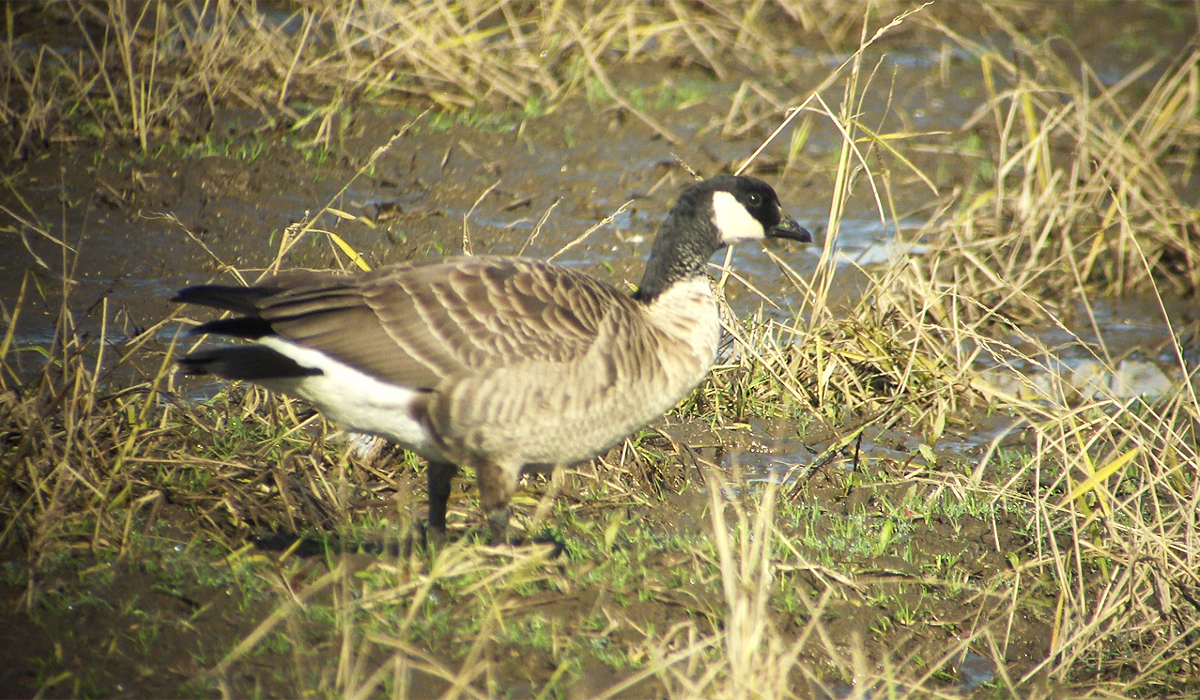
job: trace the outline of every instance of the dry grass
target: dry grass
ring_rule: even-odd
[[[415,98],[451,110],[477,106],[538,108],[556,103],[594,81],[614,92],[606,73],[613,65],[646,59],[698,65],[722,78],[736,65],[777,73],[792,65],[790,45],[797,32],[822,31],[828,41],[839,42],[862,17],[858,7],[830,1],[782,0],[751,3],[628,3],[528,2],[479,0],[451,3],[397,3],[374,0],[358,3],[283,4],[270,12],[247,0],[153,2],[70,0],[42,5],[8,5],[5,9],[8,31],[0,47],[0,116],[9,140],[8,156],[22,155],[32,143],[110,134],[134,136],[145,151],[158,134],[200,133],[217,105],[239,105],[297,127],[315,125],[316,138],[327,143],[346,122],[346,107],[362,102],[399,104]],[[37,38],[52,27],[56,40],[42,44]]]
[[[1200,131],[1200,53],[1191,50],[1172,63],[1143,98],[1126,95],[1150,63],[1110,87],[1086,64],[1076,67],[1052,47],[1032,44],[996,15],[1017,49],[1013,58],[986,50],[940,24],[942,31],[977,56],[990,99],[964,127],[989,134],[980,158],[990,164],[970,186],[949,196],[946,214],[921,233],[930,254],[902,259],[875,274],[869,300],[847,319],[824,318],[816,307],[807,328],[782,329],[774,335],[782,352],[771,375],[797,377],[785,390],[820,405],[819,399],[835,391],[838,404],[872,415],[912,414],[924,419],[926,444],[934,445],[947,418],[981,395],[994,410],[1009,412],[1029,449],[1026,465],[1001,481],[991,481],[990,449],[958,487],[987,493],[993,501],[1028,503],[1033,549],[1016,558],[996,593],[1011,592],[1015,615],[1021,589],[1049,581],[1056,592],[1049,655],[1019,678],[1003,679],[1020,697],[1039,694],[1036,678],[1086,686],[1098,697],[1194,692],[1200,633],[1200,552],[1195,515],[1200,498],[1200,404],[1197,400],[1197,368],[1187,362],[1180,335],[1171,349],[1182,380],[1169,395],[1148,399],[1119,397],[1114,389],[1082,398],[1059,371],[1048,372],[1058,386],[1032,402],[998,390],[973,374],[977,361],[1051,370],[1054,352],[1024,327],[1031,322],[1055,326],[1079,339],[1069,327],[1101,328],[1092,311],[1097,296],[1147,291],[1157,296],[1195,295],[1200,272],[1200,231],[1195,208],[1176,193],[1192,176]],[[1093,358],[1111,376],[1118,363],[1101,340]],[[1024,353],[998,339],[996,331],[1016,336],[1038,351]],[[874,385],[862,378],[864,365],[885,382]],[[849,137],[859,133],[843,111],[842,128]],[[805,289],[822,289],[820,277]],[[799,349],[790,338],[805,338]]]
[[[857,83],[849,77],[840,111],[821,105],[812,111],[837,122],[845,138],[824,263],[813,279],[802,279],[779,261],[809,302],[799,323],[756,320],[733,331],[742,335],[739,351],[717,381],[749,393],[732,402],[736,407],[801,405],[834,433],[840,449],[864,426],[882,431],[897,425],[919,429],[924,444],[934,449],[945,429],[982,404],[1013,416],[1012,424],[962,477],[914,468],[904,478],[1026,507],[1030,550],[1008,555],[1012,569],[989,581],[977,626],[961,648],[944,650],[948,659],[970,647],[1003,659],[1007,631],[1033,589],[1052,592],[1052,633],[1047,656],[1016,677],[997,677],[997,685],[1017,697],[1188,695],[1196,689],[1200,643],[1200,552],[1195,514],[1200,503],[1200,409],[1197,374],[1182,345],[1195,339],[1180,333],[1171,349],[1182,381],[1165,397],[1128,399],[1106,385],[1093,396],[1082,396],[1050,358],[1056,355],[1026,324],[1055,326],[1089,347],[1071,328],[1101,329],[1092,311],[1098,297],[1136,292],[1173,297],[1196,294],[1200,270],[1200,230],[1195,208],[1176,194],[1192,177],[1200,132],[1200,53],[1186,53],[1173,62],[1143,96],[1132,96],[1137,77],[1156,66],[1149,63],[1110,87],[1073,53],[1031,43],[996,14],[995,21],[1012,36],[1015,56],[986,50],[934,21],[942,31],[978,57],[989,99],[963,127],[987,133],[977,179],[942,199],[943,215],[919,233],[927,255],[908,255],[874,271],[865,300],[849,313],[834,319],[822,303],[837,270],[832,262],[840,207],[856,169],[876,169],[859,144],[888,153],[902,171],[914,165],[856,122]],[[888,655],[830,644],[816,656],[834,664],[864,697],[925,695],[929,677],[909,678],[906,663]],[[1053,385],[1030,400],[999,389],[976,373],[982,363],[1043,371]],[[998,473],[995,450],[1005,435],[1022,434],[1026,461],[1013,473]],[[729,606],[730,616],[764,590],[761,570],[749,566],[740,580],[748,596]],[[1115,375],[1121,358],[1110,355],[1102,339],[1092,352],[1101,374]],[[787,645],[773,648],[773,661],[787,666],[802,652]],[[894,209],[885,186],[877,195],[885,221]],[[825,592],[836,599],[851,592],[832,584]],[[1003,337],[1013,336],[1035,351],[1020,351]],[[990,596],[1011,601],[994,609]],[[777,688],[768,697],[788,697]]]
[[[926,239],[945,254],[940,260],[938,282],[946,287],[967,289],[980,308],[968,311],[973,319],[983,316],[1022,322],[1043,321],[1049,316],[1070,317],[1074,307],[1095,293],[1106,295],[1156,290],[1168,296],[1194,295],[1200,283],[1200,224],[1195,209],[1177,195],[1194,173],[1200,137],[1200,51],[1184,51],[1143,96],[1138,78],[1161,65],[1150,60],[1113,85],[1106,85],[1092,68],[1059,44],[1033,45],[996,15],[996,22],[1011,35],[1016,53],[1011,57],[985,50],[943,25],[941,29],[955,42],[979,56],[988,99],[963,127],[987,134],[992,145],[981,156],[979,176],[957,195],[954,213],[935,223]]]
[[[650,503],[629,485],[644,482],[654,451],[629,445],[607,457],[610,469],[577,475],[587,493],[558,510],[584,550],[564,565],[539,547],[504,552],[459,539],[438,557],[373,555],[366,565],[331,555],[315,575],[290,551],[271,555],[262,580],[278,605],[239,644],[209,666],[211,684],[229,696],[247,694],[236,674],[272,638],[290,641],[287,687],[296,695],[419,697],[423,677],[448,697],[496,697],[507,651],[542,654],[554,667],[528,695],[548,698],[576,668],[565,650],[578,641],[619,647],[624,674],[589,694],[602,698],[636,692],[674,697],[964,697],[976,692],[945,683],[969,649],[997,665],[988,697],[1193,697],[1200,686],[1200,474],[1200,403],[1181,333],[1172,348],[1184,378],[1173,394],[1150,399],[1078,395],[1053,371],[1057,388],[1033,400],[999,390],[979,376],[981,363],[1052,369],[1052,352],[1026,324],[1097,327],[1092,300],[1116,293],[1196,294],[1200,263],[1195,209],[1176,194],[1197,157],[1200,58],[1181,55],[1144,96],[1133,97],[1133,77],[1110,86],[1009,27],[1016,56],[984,50],[943,25],[944,34],[977,55],[989,97],[965,127],[983,134],[977,179],[940,200],[942,215],[919,233],[928,250],[873,270],[866,300],[834,318],[825,303],[838,271],[835,246],[845,202],[858,176],[876,186],[883,219],[896,220],[880,162],[915,169],[894,143],[867,130],[854,118],[871,85],[852,58],[835,108],[821,92],[798,117],[831,120],[844,136],[824,257],[811,279],[785,269],[807,301],[795,320],[765,317],[729,326],[742,342],[691,405],[720,421],[758,412],[814,415],[843,447],[861,430],[901,428],[920,435],[924,458],[887,472],[887,486],[1018,514],[1025,546],[1004,550],[994,514],[986,535],[1008,567],[972,578],[939,571],[903,582],[943,595],[958,590],[972,615],[948,622],[955,639],[924,640],[911,651],[835,634],[834,619],[889,594],[898,579],[818,565],[788,521],[798,485],[741,495],[707,465],[709,534],[672,550],[621,517],[622,510]],[[373,466],[359,464],[303,406],[241,388],[202,404],[183,400],[170,378],[170,354],[146,352],[167,320],[125,341],[84,337],[64,300],[54,342],[42,348],[14,347],[14,330],[38,289],[32,282],[4,310],[10,322],[0,349],[1,542],[26,556],[25,605],[45,597],[40,574],[73,553],[138,557],[138,536],[162,521],[218,541],[237,557],[252,530],[336,532],[343,542],[394,542],[415,465],[400,454]],[[74,61],[48,48],[18,55],[9,37],[3,113],[18,152],[32,139],[60,135],[73,114],[147,143],[155,130],[230,98],[264,111],[294,110],[295,92],[353,85],[364,94],[424,98],[460,105],[564,95],[605,70],[598,57],[685,56],[718,74],[747,39],[738,29],[746,11],[718,3],[687,14],[677,2],[653,7],[500,4],[444,6],[301,9],[288,35],[239,4],[55,5],[90,43]],[[623,592],[624,552],[668,552],[672,568],[695,576],[684,618],[651,630],[613,604],[597,617],[597,629],[527,630],[527,613],[549,599],[575,601],[588,591]],[[1012,427],[976,457],[948,459],[937,446],[949,427],[984,409],[1011,417]],[[1008,671],[1012,631],[1021,618],[1042,616],[1051,632],[1044,655]],[[820,6],[796,3],[751,6],[811,23]],[[329,135],[345,93],[295,120],[324,120]],[[676,475],[663,483],[684,483],[696,465],[676,455]],[[665,575],[637,587],[652,599],[667,587]],[[1094,359],[1110,373],[1120,362],[1100,345]],[[782,603],[793,589],[804,589],[795,614]],[[909,641],[931,633],[916,620]]]

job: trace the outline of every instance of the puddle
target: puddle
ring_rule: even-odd
[[[953,667],[957,677],[956,684],[962,690],[973,691],[994,678],[996,669],[994,663],[990,660],[973,652],[968,651],[957,665]],[[847,700],[851,698],[858,700],[871,700],[889,696],[877,696],[870,693],[857,692],[849,685],[839,683],[830,685],[827,692],[818,693],[816,697],[822,700]]]
[[[1159,399],[1186,388],[1188,379],[1184,368],[1196,367],[1196,358],[1177,353],[1173,335],[1195,325],[1197,314],[1185,301],[1166,306],[1166,317],[1157,299],[1126,298],[1118,300],[1106,300],[1089,311],[1081,306],[1066,310],[1064,316],[1073,319],[1072,327],[1031,328],[1005,338],[979,366],[982,381],[999,393],[1028,400],[1047,400],[1062,404],[1081,399]]]
[[[919,256],[929,252],[929,247],[896,236],[895,231],[880,223],[878,219],[844,219],[842,223],[842,231],[839,236],[837,252],[840,264],[864,267],[887,264],[906,256]],[[919,228],[918,222],[907,222],[907,226],[902,222],[903,228]]]

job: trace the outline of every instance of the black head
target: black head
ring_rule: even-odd
[[[782,238],[811,243],[811,235],[782,210],[777,194],[770,185],[754,177],[723,175],[696,183],[683,191],[677,200],[652,247],[646,271],[635,298],[649,301],[675,281],[703,275],[705,265],[714,252],[728,245],[742,241],[771,238]]]

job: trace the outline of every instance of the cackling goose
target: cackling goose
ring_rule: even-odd
[[[184,373],[246,380],[307,400],[344,428],[383,436],[427,458],[430,534],[442,540],[451,480],[462,464],[474,468],[492,542],[507,542],[509,502],[523,470],[579,463],[600,453],[671,408],[703,379],[713,362],[720,337],[719,314],[704,267],[715,251],[739,241],[774,237],[810,242],[810,234],[782,211],[775,191],[762,180],[743,176],[721,176],[691,185],[680,195],[654,241],[643,278],[632,296],[583,273],[539,260],[492,256],[462,257],[395,265],[356,275],[327,272],[286,273],[249,287],[207,285],[183,288],[173,300],[235,312],[234,317],[206,322],[192,330],[256,341],[249,344],[197,351],[179,360]]]

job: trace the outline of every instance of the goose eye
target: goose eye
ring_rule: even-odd
[[[762,198],[760,194],[756,193],[751,193],[747,195],[747,204],[753,207],[759,206],[762,202]]]

